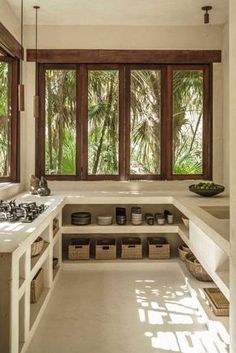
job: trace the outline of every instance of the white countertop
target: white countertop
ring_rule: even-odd
[[[21,222],[12,223],[6,222],[0,223],[0,253],[11,253],[22,247],[29,246],[45,227],[49,217],[52,218],[58,213],[65,204],[150,204],[172,204],[184,214],[212,239],[217,245],[229,254],[230,245],[229,242],[229,220],[215,218],[199,207],[201,206],[229,206],[229,197],[223,194],[212,198],[206,198],[195,195],[187,191],[160,190],[150,191],[99,191],[58,191],[54,192],[48,197],[33,196],[26,192],[19,194],[14,198],[18,201],[36,201],[38,204],[45,203],[49,206],[47,210],[31,223],[19,223]]]

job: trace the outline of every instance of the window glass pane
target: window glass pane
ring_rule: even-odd
[[[160,174],[160,164],[161,114],[161,72],[158,70],[131,70],[131,109],[130,114],[131,118],[130,125],[130,174]]]
[[[8,79],[9,72],[9,68],[8,63],[0,62],[0,177],[9,176],[9,132],[10,134],[9,127],[9,77]]]
[[[115,175],[119,174],[119,93],[119,70],[89,70],[88,77],[88,175]]]
[[[45,144],[45,174],[70,175],[74,175],[76,172],[76,93],[76,70],[46,70],[46,75],[45,80],[46,90],[45,111],[46,109],[45,120],[45,133],[46,137]]]
[[[201,174],[203,171],[203,70],[177,70],[173,72],[173,153],[173,174]]]

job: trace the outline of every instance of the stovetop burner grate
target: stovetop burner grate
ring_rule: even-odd
[[[42,213],[46,210],[47,206],[44,204],[37,205],[37,203],[35,202],[26,202],[18,203],[17,204],[15,200],[6,201],[0,200],[0,222],[15,222],[30,223],[34,220]]]

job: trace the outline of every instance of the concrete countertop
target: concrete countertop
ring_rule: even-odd
[[[55,217],[65,204],[131,204],[172,204],[178,209],[204,232],[221,248],[229,254],[230,245],[229,242],[229,220],[219,219],[211,215],[200,207],[203,206],[229,206],[229,197],[223,194],[212,198],[205,198],[192,194],[188,191],[161,190],[151,191],[138,191],[116,190],[112,191],[101,190],[97,191],[55,191],[48,197],[33,196],[26,192],[19,194],[14,198],[18,201],[35,201],[39,204],[45,202],[48,206],[47,210],[37,218],[34,222],[26,224],[18,222],[14,223],[4,222],[0,224],[0,253],[11,253],[22,247],[24,248],[32,243],[44,228],[51,218]]]

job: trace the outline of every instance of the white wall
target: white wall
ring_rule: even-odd
[[[236,216],[235,218],[236,210],[236,182],[235,178],[236,172],[236,83],[236,60],[235,62],[236,54],[236,4],[235,0],[230,0],[229,15],[229,112],[230,116],[229,125],[230,157],[230,210],[231,214],[230,225],[230,239],[231,245],[230,268],[230,299],[231,297],[230,306],[230,317],[231,351],[232,353],[236,353],[236,322],[235,318],[236,306]]]
[[[229,134],[229,27],[228,23],[224,26],[223,35],[223,48],[222,52],[223,64],[223,77],[224,83],[223,87],[224,97],[224,108],[222,117],[223,123],[223,131],[222,135],[224,136],[223,147],[224,165],[223,167],[224,175],[223,179],[225,183],[225,185],[229,186],[229,170],[230,166],[229,161],[229,147],[230,143]]]
[[[11,33],[18,41],[20,37],[20,23],[19,21],[10,7],[8,3],[4,0],[0,0],[0,22],[4,23],[3,24]]]
[[[194,26],[190,27],[180,26],[171,26],[167,27],[163,26],[77,26],[40,26],[39,33],[39,47],[47,49],[55,48],[62,49],[152,49],[218,49],[222,47],[222,26]],[[28,48],[34,47],[34,27],[30,26],[26,26],[26,44]],[[39,21],[40,23],[40,14]]]
[[[125,26],[127,27],[117,26],[110,27],[102,26],[39,26],[39,48],[52,49],[140,49],[221,49],[223,46],[223,26],[218,26],[166,27],[162,26],[156,27],[151,26],[145,27]],[[214,96],[214,128],[213,132],[214,140],[214,156],[213,160],[214,172],[214,181],[224,183],[223,166],[223,146],[224,136],[222,135],[223,125],[223,94],[222,90],[223,84],[223,64],[214,64],[214,88],[213,92]],[[26,104],[27,110],[25,115],[26,129],[24,133],[25,148],[24,152],[25,158],[25,180],[29,183],[29,177],[34,171],[34,127],[35,123],[32,114],[32,98],[34,90],[34,64],[30,63],[26,63]],[[33,26],[26,26],[25,31],[25,42],[27,48],[34,48],[35,33]]]
[[[19,41],[20,37],[20,22],[15,15],[8,4],[5,0],[0,0],[0,21],[17,40]],[[1,184],[0,191],[0,198],[9,198],[13,195],[21,191],[24,187],[23,181],[18,185],[15,185],[11,187],[4,185]],[[24,168],[23,163],[23,158],[21,161],[21,179],[22,181],[24,180],[23,171]],[[23,126],[21,126],[21,135],[23,135]],[[21,151],[22,149],[22,140],[21,142]]]

